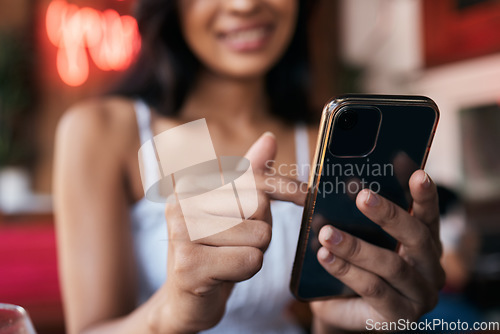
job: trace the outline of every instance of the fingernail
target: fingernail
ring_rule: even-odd
[[[372,191],[371,190],[367,190],[368,194],[366,196],[365,203],[368,207],[369,206],[373,207],[379,204],[380,200],[379,201],[379,196]]]
[[[335,255],[334,257],[333,253],[330,252],[325,248],[323,247],[319,249],[318,253],[318,257],[319,257],[321,261],[328,263],[333,263],[335,259]]]
[[[429,175],[425,172],[424,171],[424,176],[421,183],[424,188],[428,188],[429,187],[431,183]]]
[[[275,134],[269,131],[266,131],[262,136],[262,137],[266,136],[270,136],[274,138],[276,138],[276,136],[274,135]]]
[[[326,241],[331,244],[335,245],[339,244],[342,240],[342,236],[341,233],[330,226],[326,226],[324,229],[323,236],[325,240]]]

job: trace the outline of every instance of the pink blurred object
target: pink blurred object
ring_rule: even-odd
[[[6,224],[0,227],[0,301],[20,305],[26,305],[36,302],[60,302],[60,297],[57,272],[56,247],[54,229],[52,225],[44,224],[36,225]]]
[[[64,333],[63,316],[57,271],[57,264],[55,234],[53,222],[37,220],[28,222],[23,221],[6,223],[0,223],[0,302],[22,305],[28,312],[39,333],[44,334]]]

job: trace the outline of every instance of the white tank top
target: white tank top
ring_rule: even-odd
[[[298,237],[303,208],[292,203],[277,201],[271,201],[271,210],[273,221],[273,233],[272,240],[265,254],[262,269],[250,279],[236,284],[227,303],[225,315],[218,325],[204,333],[303,333],[286,309],[294,299],[289,290],[289,283]],[[131,218],[133,239],[139,278],[138,295],[140,304],[147,300],[166,281],[167,255],[168,240],[164,210],[164,204],[152,202],[143,198],[131,208]],[[298,167],[298,179],[306,183],[308,177],[309,155],[307,130],[305,126],[297,125],[295,132],[296,160]],[[143,101],[136,101],[135,107],[141,144],[153,137],[151,127],[151,110]]]

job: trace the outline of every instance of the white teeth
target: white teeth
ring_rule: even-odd
[[[258,28],[246,30],[237,31],[229,33],[225,36],[225,38],[233,42],[241,43],[246,42],[252,42],[262,38],[266,35],[267,31],[267,29],[262,27],[263,28]]]

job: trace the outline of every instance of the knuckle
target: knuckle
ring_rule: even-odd
[[[396,256],[395,260],[390,263],[388,267],[387,272],[388,277],[391,277],[397,279],[403,279],[407,277],[409,273],[410,268],[407,262],[405,261],[400,257],[396,255]]]
[[[386,205],[385,220],[389,222],[393,222],[397,220],[398,216],[398,211],[397,206],[391,203],[388,203],[387,207]]]
[[[203,297],[209,294],[213,291],[213,287],[208,285],[200,285],[195,287],[189,292],[195,296],[199,297]]]
[[[417,233],[414,237],[409,240],[411,246],[416,248],[427,249],[428,247],[432,247],[431,242],[431,236],[429,230],[425,228],[422,228],[419,233]]]
[[[354,237],[349,237],[348,240],[349,240],[346,252],[346,257],[350,259],[355,259],[360,256],[361,250],[362,244],[361,244],[360,240]]]
[[[259,206],[267,207],[269,203],[268,194],[263,190],[258,190],[258,200]]]
[[[182,242],[183,243],[178,243],[175,247],[175,251],[173,252],[174,256],[172,258],[173,262],[172,267],[173,273],[178,276],[188,275],[192,274],[193,271],[196,266],[193,259],[197,257],[192,255],[192,250],[190,246],[186,243]]]
[[[336,267],[333,270],[334,275],[338,277],[342,277],[347,275],[349,273],[351,265],[349,262],[343,260],[337,259],[334,261],[338,263]]]
[[[241,268],[243,268],[243,273],[244,279],[249,279],[254,275],[261,269],[263,262],[263,253],[259,249],[255,248],[251,248],[246,253],[242,260],[242,264]]]
[[[270,205],[270,202],[267,195],[264,191],[259,191],[258,194],[258,211],[262,212],[262,213],[269,209]]]
[[[258,222],[260,223],[255,222],[254,227],[254,234],[256,239],[257,247],[262,250],[262,249],[266,249],[271,241],[272,235],[272,227],[268,224],[264,222]]]
[[[266,212],[270,209],[270,205],[269,201],[265,192],[261,190],[260,189],[257,193],[257,207],[255,211],[249,218],[250,219],[264,219],[266,215]]]
[[[376,278],[378,279],[374,279],[365,286],[360,292],[361,295],[365,297],[374,298],[379,298],[383,296],[385,292],[384,285],[384,284],[381,279]]]
[[[181,277],[185,275],[189,275],[190,274],[192,270],[192,266],[189,260],[188,260],[184,258],[177,258],[174,260],[173,269],[173,274]]]

